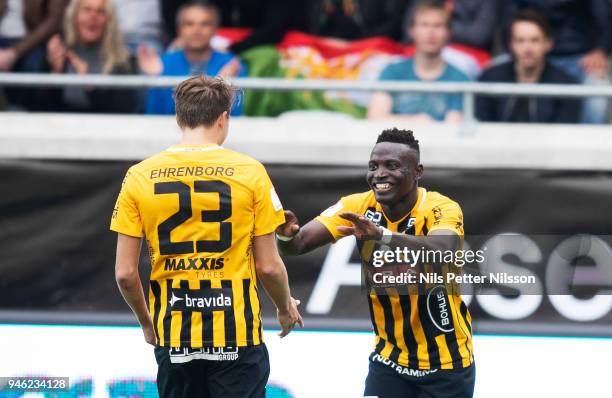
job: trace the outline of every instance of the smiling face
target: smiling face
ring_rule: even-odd
[[[423,168],[419,161],[419,155],[417,151],[402,143],[386,142],[382,142],[375,145],[370,158],[366,179],[375,196],[376,200],[383,205],[392,206],[404,200],[418,188],[418,179],[422,176]]]
[[[76,23],[78,31],[78,35],[79,39],[82,44],[93,44],[102,40],[106,27],[107,19],[108,19],[106,11],[106,0],[81,0],[78,9],[76,16]]]

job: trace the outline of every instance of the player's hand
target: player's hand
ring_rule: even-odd
[[[154,331],[154,327],[152,323],[153,322],[149,322],[141,327],[144,335],[145,341],[149,344],[154,346],[157,344],[156,337]]]
[[[304,325],[303,320],[297,308],[301,301],[291,298],[291,302],[288,309],[285,311],[281,311],[277,310],[277,317],[282,330],[278,335],[282,338],[289,334],[292,331],[296,324],[303,328]]]
[[[382,236],[382,232],[379,227],[361,215],[351,212],[342,212],[340,217],[351,222],[354,226],[338,226],[337,230],[342,233],[348,235],[353,235],[360,240],[379,240]]]
[[[296,235],[300,228],[298,220],[296,216],[293,212],[289,210],[284,210],[285,219],[286,219],[285,223],[276,228],[276,233],[279,235],[288,237],[292,237]]]

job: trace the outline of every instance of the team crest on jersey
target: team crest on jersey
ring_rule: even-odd
[[[442,218],[442,209],[438,206],[437,206],[432,209],[432,210],[434,218],[434,222],[433,225],[438,225],[440,222]]]
[[[372,208],[368,208],[370,209],[367,209],[364,215],[364,217],[376,225],[379,226],[381,221],[382,221],[382,213],[374,210]]]

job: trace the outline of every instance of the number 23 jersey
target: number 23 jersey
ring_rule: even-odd
[[[282,206],[263,165],[246,155],[215,145],[176,145],[131,167],[126,174],[112,215],[111,230],[130,236],[145,237],[152,266],[149,293],[149,308],[159,346],[177,347],[234,347],[260,344],[262,340],[260,309],[252,247],[252,237],[271,233],[285,220]]]

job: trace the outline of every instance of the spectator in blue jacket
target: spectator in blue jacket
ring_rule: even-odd
[[[212,5],[204,3],[193,2],[182,5],[177,14],[178,36],[176,43],[181,48],[166,53],[160,58],[153,49],[143,46],[139,50],[139,65],[143,72],[150,75],[175,76],[186,76],[202,74],[212,76],[218,75],[225,77],[246,76],[246,68],[233,54],[217,52],[211,48],[211,41],[219,25],[219,15],[217,9]],[[174,114],[176,109],[171,89],[150,89],[147,99],[145,110],[146,114]],[[241,108],[237,102],[232,111],[232,115],[237,115],[241,113]]]

